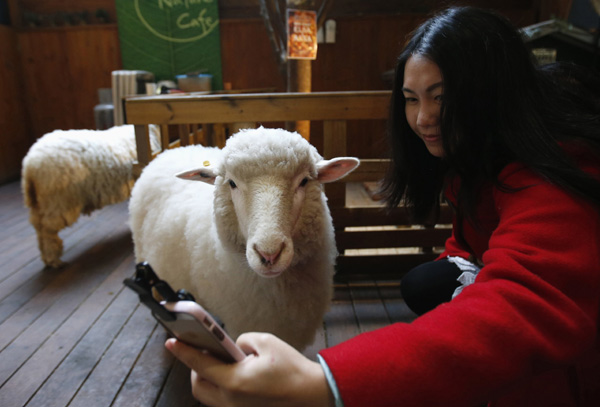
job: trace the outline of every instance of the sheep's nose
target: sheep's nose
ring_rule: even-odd
[[[278,260],[283,250],[284,245],[282,244],[276,251],[272,252],[262,251],[255,247],[256,252],[260,255],[262,264],[269,266],[270,265],[274,265]]]

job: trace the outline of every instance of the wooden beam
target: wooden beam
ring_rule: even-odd
[[[443,6],[444,2],[437,0],[335,0],[327,12],[328,18],[351,17],[375,15],[389,15],[411,13],[419,13],[426,14]],[[257,0],[229,0],[220,6],[220,19],[257,19],[261,18],[259,7]],[[534,7],[536,0],[466,0],[454,3],[496,9],[529,9]]]
[[[336,221],[335,225],[336,229],[355,226],[373,226],[396,225],[410,225],[411,223],[406,208],[401,206],[393,210],[388,210],[382,207],[367,207],[331,208],[331,215]],[[447,205],[442,205],[440,209],[440,216],[436,224],[451,224],[453,219],[453,210]]]
[[[430,228],[420,229],[405,228],[405,229],[370,231],[336,232],[336,242],[339,250],[350,249],[362,249],[387,247],[392,248],[419,247],[432,247],[436,246],[443,247],[447,238],[451,235],[451,228],[439,229]]]
[[[214,95],[169,95],[130,97],[126,100],[127,122],[133,124],[173,124],[251,122],[271,122],[305,120],[334,120],[387,119],[391,91],[361,91],[355,92],[277,93]]]

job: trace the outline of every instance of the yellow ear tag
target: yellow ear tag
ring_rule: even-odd
[[[210,162],[208,160],[203,162],[203,166],[206,167],[210,166]]]

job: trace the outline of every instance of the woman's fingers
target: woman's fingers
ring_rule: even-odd
[[[165,346],[176,358],[182,361],[185,365],[191,369],[194,369],[198,365],[212,364],[217,362],[213,362],[209,359],[214,359],[207,354],[185,344],[184,343],[173,338],[171,338],[166,341]]]
[[[203,379],[193,370],[191,372],[191,377],[192,393],[195,398],[207,406],[217,406],[222,405],[221,400],[221,393],[219,388],[213,384]]]
[[[223,406],[223,394],[219,385],[219,380],[223,380],[224,371],[230,366],[207,353],[187,345],[173,338],[166,340],[165,346],[173,355],[187,366],[191,371],[191,381],[192,393],[195,398],[207,406]]]
[[[183,362],[187,367],[196,372],[204,379],[214,384],[218,384],[225,380],[225,376],[230,365],[218,359],[207,353],[187,345],[175,339],[171,338],[166,341],[165,346],[168,350],[172,352],[175,357]]]
[[[241,350],[248,355],[253,355],[257,356],[261,354],[264,350],[269,348],[269,341],[272,341],[271,335],[267,334],[255,333],[244,333],[238,337],[236,343]]]
[[[198,350],[173,339],[168,340],[165,345],[172,353],[192,370],[192,387],[194,396],[203,403],[213,406],[257,406],[261,407],[304,406],[327,406],[332,405],[333,400],[322,369],[318,363],[312,362],[291,346],[270,334],[252,333],[239,336],[237,343],[249,356],[241,362],[230,364],[225,363],[204,352]]]

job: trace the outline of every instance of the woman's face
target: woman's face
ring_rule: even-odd
[[[413,55],[405,63],[403,92],[405,99],[405,111],[408,124],[418,137],[422,139],[429,152],[436,157],[443,157],[444,154],[440,126],[440,115],[443,92],[443,86],[441,72],[435,63],[421,55]]]

